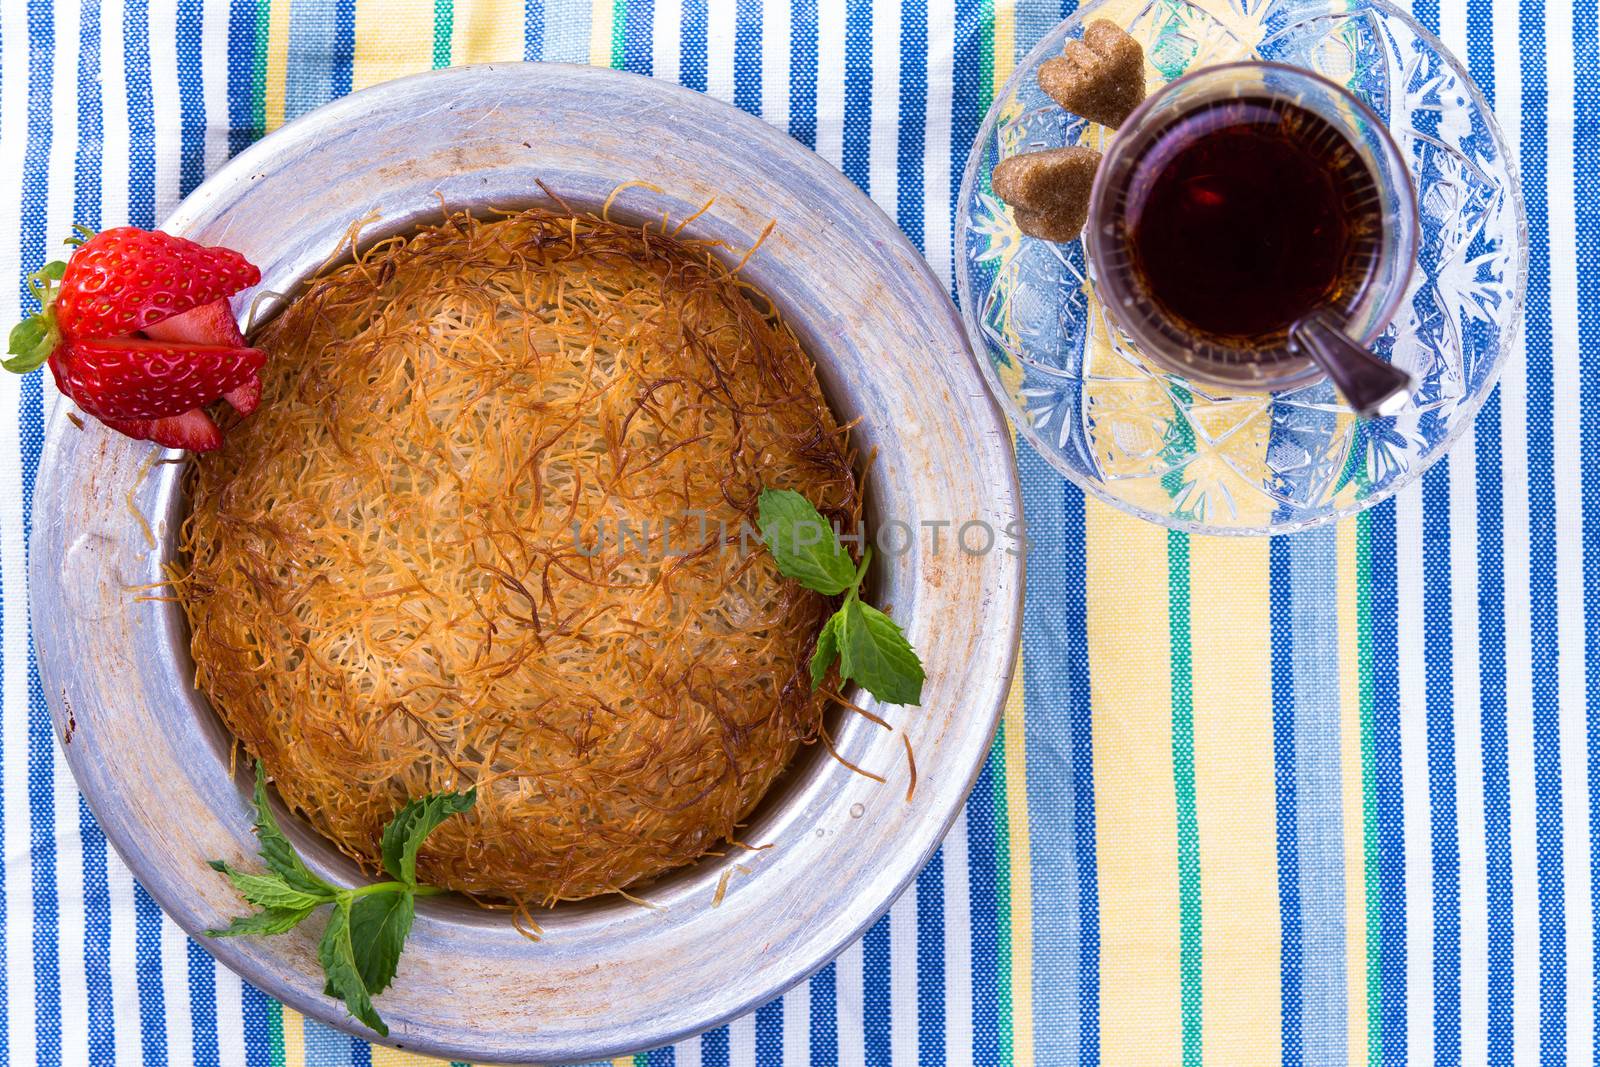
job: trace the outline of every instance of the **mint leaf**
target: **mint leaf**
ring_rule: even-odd
[[[350,917],[351,937],[357,967],[367,990],[374,995],[383,991],[393,980],[404,945],[414,920],[415,896],[408,889],[356,897],[351,907]]]
[[[52,317],[42,313],[29,317],[13,328],[8,339],[8,350],[12,357],[0,362],[0,366],[15,373],[26,373],[37,368],[47,360],[58,341]]]
[[[270,809],[267,795],[264,765],[257,761],[253,804],[256,810],[255,828],[259,841],[260,853],[268,868],[280,876],[292,887],[314,894],[330,894],[334,888],[312,873],[299,856],[292,844],[281,831]]]
[[[318,957],[323,967],[326,979],[325,992],[343,1000],[351,1015],[381,1035],[388,1036],[388,1028],[373,1007],[368,988],[357,964],[351,925],[351,900],[347,897],[339,901],[330,913],[328,923],[318,946]]]
[[[206,931],[210,936],[269,935],[289,931],[322,904],[333,904],[317,953],[326,975],[325,993],[342,999],[352,1016],[384,1036],[389,1031],[372,1005],[371,997],[391,985],[414,919],[416,894],[439,892],[415,883],[417,852],[428,835],[449,816],[469,810],[476,800],[476,791],[435,794],[409,802],[393,817],[382,838],[383,862],[400,880],[374,883],[355,890],[328,885],[308,869],[274,819],[268,803],[264,768],[257,762],[254,799],[261,854],[271,873],[253,874],[235,869],[221,861],[210,861],[210,867],[226,875],[245,898],[264,910],[235,920],[225,929]]]
[[[332,891],[308,892],[290,885],[280,874],[255,875],[240,871],[223,864],[220,868],[248,902],[263,908],[280,908],[294,910],[307,910],[334,899]]]
[[[856,577],[856,569],[829,523],[803,495],[791,490],[763,489],[758,500],[758,519],[763,541],[781,573],[814,591],[831,596],[852,588]]]
[[[408,802],[395,816],[382,833],[381,846],[384,865],[392,876],[409,885],[416,885],[416,861],[418,852],[426,837],[449,816],[470,810],[476,799],[476,788],[460,793],[439,793]]]
[[[855,681],[882,701],[906,705],[919,705],[925,674],[920,661],[898,625],[888,615],[862,602],[852,593],[836,617],[842,619],[838,641],[841,654],[840,676]]]
[[[206,930],[206,935],[213,937],[252,935],[272,935],[286,932],[297,925],[312,913],[314,906],[301,909],[270,907],[251,915],[235,918],[227,928]]]
[[[842,623],[842,612],[836,612],[829,619],[818,636],[816,649],[810,662],[810,672],[813,691],[821,685],[828,671],[839,655],[839,634]]]

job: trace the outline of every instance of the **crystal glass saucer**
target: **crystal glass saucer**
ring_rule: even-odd
[[[1419,476],[1467,427],[1495,384],[1520,326],[1527,273],[1527,227],[1515,168],[1488,104],[1462,67],[1431,34],[1383,0],[1150,0],[1142,5],[1107,0],[1087,7],[1052,31],[1020,64],[984,120],[965,171],[957,220],[957,276],[963,317],[989,383],[1014,424],[1044,457],[1085,490],[1142,518],[1194,533],[1243,534],[1286,533],[1336,519],[1382,501]],[[1037,68],[1096,17],[1115,20],[1142,43],[1152,84],[1219,63],[1259,59],[1306,68],[1347,88],[1384,119],[1415,180],[1420,222],[1419,258],[1399,312],[1373,348],[1413,374],[1418,387],[1406,407],[1393,416],[1361,421],[1343,405],[1327,380],[1278,393],[1234,393],[1185,379],[1146,361],[1136,345],[1104,314],[1081,241],[1058,245],[1023,236],[988,184],[995,163],[1019,152],[1077,144],[1101,148],[1111,132],[1062,110],[1037,87]]]

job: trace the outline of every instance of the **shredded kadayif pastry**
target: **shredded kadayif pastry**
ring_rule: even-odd
[[[763,486],[798,489],[827,515],[850,524],[860,511],[845,436],[826,407],[809,360],[794,337],[706,247],[586,217],[535,210],[487,221],[458,214],[408,237],[388,240],[316,281],[256,338],[270,354],[261,409],[231,430],[223,449],[196,462],[176,588],[190,620],[198,684],[250,754],[264,762],[284,800],[349,855],[375,871],[382,825],[409,797],[477,785],[477,806],[429,836],[418,866],[424,882],[522,906],[616,891],[693,860],[729,837],[822,719],[805,666],[828,604],[777,573],[766,553],[738,541]],[[649,548],[618,536],[618,520],[653,522]],[[671,519],[671,552],[663,556],[658,520]]]

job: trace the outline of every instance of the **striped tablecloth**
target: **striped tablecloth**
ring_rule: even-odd
[[[987,770],[943,850],[884,921],[806,985],[738,1022],[634,1064],[1327,1064],[1598,1063],[1595,934],[1600,882],[1600,479],[1584,469],[1600,452],[1600,82],[1595,0],[1416,0],[1416,14],[1469,62],[1519,154],[1533,239],[1526,340],[1470,435],[1412,491],[1339,527],[1272,541],[1220,541],[1167,533],[1086,501],[1025,448],[1019,455],[1033,537],[1023,667]],[[71,223],[156,225],[211,170],[266,131],[343,92],[434,65],[525,58],[611,65],[671,79],[735,102],[812,146],[878,200],[949,282],[955,177],[994,87],[1064,10],[1035,0],[189,0],[3,0],[0,4],[0,233],[0,275],[16,278],[55,252]],[[28,628],[25,563],[48,382],[0,375],[0,509],[0,835],[0,1061],[15,1064],[401,1065],[419,1062],[306,1021],[242,984],[164,918],[108,848],[61,761],[39,687]],[[23,290],[8,286],[0,321],[18,317]]]

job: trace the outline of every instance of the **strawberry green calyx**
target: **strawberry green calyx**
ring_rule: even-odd
[[[27,373],[42,365],[62,340],[53,307],[56,292],[67,265],[60,261],[52,261],[28,277],[27,281],[30,291],[40,305],[40,311],[15,326],[10,333],[8,348],[11,357],[0,361],[0,366],[14,373]]]

